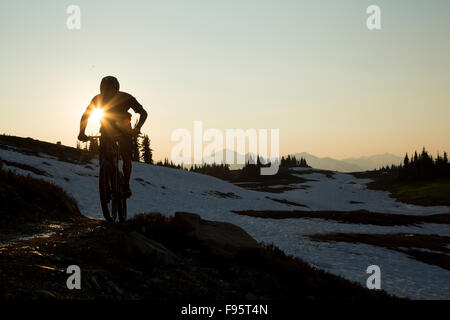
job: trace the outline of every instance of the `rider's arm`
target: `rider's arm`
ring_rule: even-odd
[[[139,120],[135,128],[136,129],[140,130],[145,122],[148,116],[148,114],[144,109],[142,105],[134,98],[133,99],[131,106],[134,112],[138,113],[140,115]]]
[[[92,100],[91,102],[86,109],[81,118],[80,123],[80,134],[84,134],[88,123],[89,118],[92,112],[94,105]]]

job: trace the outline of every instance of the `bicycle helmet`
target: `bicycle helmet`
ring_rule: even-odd
[[[120,87],[120,85],[116,77],[110,76],[106,76],[101,80],[100,89],[101,94],[104,94],[113,95],[119,91]]]

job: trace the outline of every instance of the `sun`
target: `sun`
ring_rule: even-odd
[[[91,114],[91,119],[97,122],[98,121],[100,121],[103,117],[103,110],[100,108],[98,107],[94,109]]]

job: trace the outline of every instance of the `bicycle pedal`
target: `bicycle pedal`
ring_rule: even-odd
[[[129,190],[125,190],[122,192],[122,196],[126,198],[130,198],[132,195],[132,194],[131,190],[127,189]]]

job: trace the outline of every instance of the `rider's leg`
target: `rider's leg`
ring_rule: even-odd
[[[119,142],[120,151],[122,160],[122,169],[124,177],[125,191],[124,189],[125,194],[127,197],[131,196],[130,181],[132,169],[132,143],[131,139],[121,139]]]
[[[130,179],[132,170],[132,162],[131,157],[125,157],[127,158],[123,158],[123,164],[122,168],[124,176],[125,183],[128,184],[129,184]]]
[[[111,143],[111,141],[106,134],[102,133],[101,138],[100,136],[99,155],[99,161],[100,165],[102,165],[102,161],[109,156],[108,151],[110,149],[112,141]],[[107,193],[106,191],[107,199],[105,200],[110,201],[111,199],[111,191],[110,189]]]

